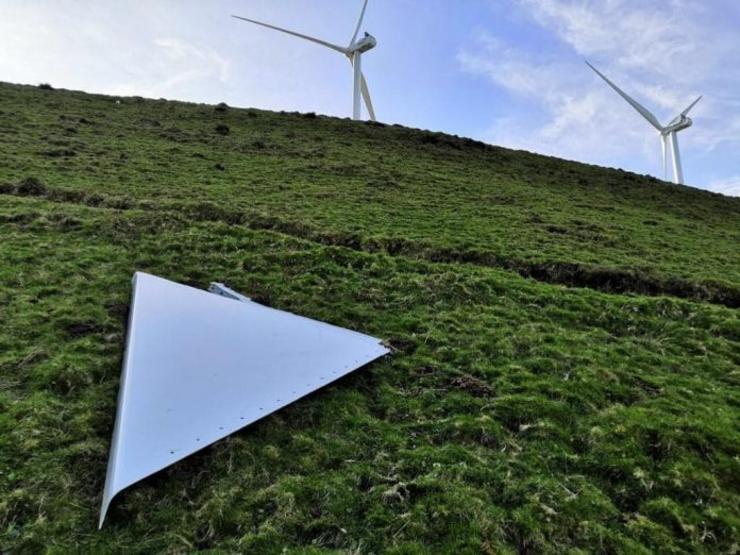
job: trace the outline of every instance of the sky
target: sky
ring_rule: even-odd
[[[377,38],[379,46],[362,57],[378,120],[476,138],[494,144],[662,177],[660,142],[656,131],[583,63],[586,58],[666,124],[701,94],[705,96],[690,113],[695,125],[679,134],[685,177],[688,185],[740,197],[740,0],[370,0],[363,28]],[[227,17],[236,13],[344,45],[352,36],[363,0],[28,0],[0,0],[0,81],[31,84],[51,83],[54,87],[117,95],[135,95],[279,110],[313,112],[345,117],[351,114],[352,72],[344,56],[324,47]]]

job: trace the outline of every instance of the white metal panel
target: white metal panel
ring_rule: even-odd
[[[115,424],[100,517],[101,527],[111,500],[121,490],[389,352],[378,339],[331,325],[260,305],[224,297],[137,271],[134,276],[132,299]]]

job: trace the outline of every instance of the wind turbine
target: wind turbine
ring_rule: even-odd
[[[310,41],[326,47],[345,55],[353,66],[354,76],[353,105],[353,119],[358,120],[362,119],[361,99],[363,99],[371,120],[376,121],[375,114],[366,80],[361,69],[361,57],[363,53],[369,51],[377,45],[376,39],[365,31],[363,38],[357,39],[367,6],[368,0],[365,0],[354,32],[348,46],[333,44],[323,40],[252,19],[234,15],[232,17],[278,31]]]
[[[701,95],[665,126],[661,125],[657,118],[648,110],[628,95],[618,87],[590,63],[586,61],[587,65],[619,94],[659,132],[662,145],[662,159],[664,176],[667,180],[667,159],[669,147],[671,155],[673,172],[673,182],[677,184],[684,184],[684,179],[678,143],[677,133],[691,126],[694,122],[688,116],[689,111],[702,99]]]

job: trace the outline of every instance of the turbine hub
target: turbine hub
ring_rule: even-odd
[[[352,53],[356,52],[361,53],[365,52],[373,48],[377,45],[377,40],[371,35],[369,33],[365,33],[363,37],[359,40],[358,40],[349,47],[349,52]]]

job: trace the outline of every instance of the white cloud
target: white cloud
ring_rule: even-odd
[[[604,164],[628,154],[634,144],[645,143],[647,124],[639,119],[629,106],[615,103],[612,91],[592,84],[589,71],[579,58],[567,61],[541,54],[536,56],[509,46],[485,33],[477,37],[477,51],[462,51],[458,58],[464,70],[485,75],[495,84],[509,92],[513,97],[522,99],[536,106],[537,110],[518,110],[516,117],[507,116],[494,121],[486,138],[496,143],[571,159],[588,160]],[[645,144],[645,152],[657,156],[659,141],[650,134],[650,144]],[[610,140],[614,137],[628,137],[630,141]]]
[[[482,74],[526,107],[518,109],[516,121],[511,116],[495,119],[486,138],[494,142],[569,158],[660,174],[660,146],[653,129],[582,63],[583,58],[589,58],[606,74],[655,113],[659,120],[668,122],[702,92],[706,96],[692,112],[697,125],[681,134],[682,148],[697,156],[740,143],[740,94],[740,65],[727,66],[740,50],[740,37],[730,20],[724,21],[723,0],[710,4],[694,0],[515,0],[520,14],[556,43],[554,48],[544,49],[541,42],[518,41],[516,46],[485,34],[477,36],[472,45],[461,51],[457,59],[466,71]]]
[[[230,62],[220,55],[215,51],[211,49],[200,49],[182,39],[174,38],[157,38],[154,43],[168,59],[174,63],[185,66],[189,72],[193,72],[199,76],[204,76],[214,74],[222,83],[228,79],[230,71]]]
[[[712,191],[724,194],[730,196],[736,196],[740,197],[740,175],[736,175],[731,177],[710,182],[707,188]]]
[[[185,86],[216,81],[226,84],[230,74],[230,62],[210,48],[200,48],[180,38],[155,38],[149,46],[151,54],[147,57],[137,57],[137,63],[127,64],[129,79],[123,82],[115,82],[109,87],[112,93],[122,95],[140,95],[152,97],[178,97]]]
[[[663,71],[692,56],[696,51],[696,29],[691,25],[687,25],[685,17],[689,11],[693,11],[690,6],[683,6],[682,10],[670,9],[664,0],[658,5],[630,0],[608,0],[597,2],[550,0],[520,0],[519,2],[542,26],[553,30],[580,55],[598,55],[612,58],[623,67]]]
[[[196,99],[203,96],[206,90],[215,90],[214,83],[221,87],[230,79],[231,61],[201,37],[193,35],[186,26],[148,14],[144,4],[121,5],[110,3],[91,4],[67,2],[47,3],[44,7],[34,3],[4,3],[0,7],[0,75],[3,80],[25,83],[49,82],[56,86],[111,94]]]

